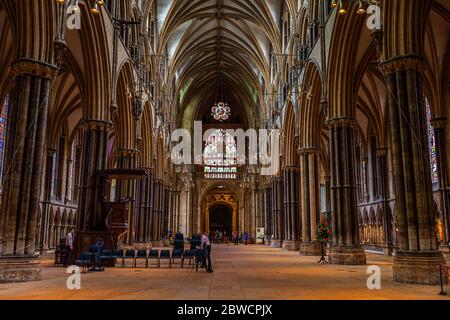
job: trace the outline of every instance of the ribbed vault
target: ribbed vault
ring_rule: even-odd
[[[197,0],[195,1],[161,1],[161,6],[167,14],[162,18],[161,25],[160,53],[168,56],[170,62],[168,83],[174,84],[175,93],[179,100],[178,106],[179,122],[184,117],[193,120],[203,113],[202,109],[211,105],[219,99],[226,99],[229,104],[243,110],[250,123],[258,120],[259,114],[259,106],[263,100],[265,84],[269,83],[270,71],[269,65],[271,52],[279,49],[271,43],[279,43],[279,30],[276,22],[280,17],[277,8],[270,5],[273,1],[213,0]],[[186,109],[190,109],[187,115],[182,116]]]

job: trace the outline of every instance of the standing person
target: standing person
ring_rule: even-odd
[[[235,231],[233,233],[233,242],[235,246],[238,245],[238,233],[239,232]]]
[[[70,228],[65,238],[66,253],[64,257],[64,266],[67,267],[71,261],[72,255],[72,253],[74,249],[73,245],[74,243],[74,228]]]
[[[244,242],[246,246],[248,243],[248,238],[249,240],[248,233],[246,232],[244,232]]]
[[[211,273],[213,272],[212,268],[211,257],[211,243],[209,239],[206,234],[207,233],[203,233],[201,240],[201,246],[202,248],[205,252],[206,264],[206,268],[207,272]]]

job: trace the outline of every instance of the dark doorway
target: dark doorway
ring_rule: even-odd
[[[210,231],[217,231],[226,232],[229,236],[232,232],[232,220],[233,210],[231,207],[224,205],[218,205],[210,207]]]

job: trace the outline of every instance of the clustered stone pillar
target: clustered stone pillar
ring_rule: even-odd
[[[434,130],[436,145],[436,153],[439,184],[439,191],[441,199],[441,217],[443,232],[443,236],[441,248],[445,255],[450,255],[449,240],[450,242],[450,190],[449,179],[447,170],[448,166],[447,159],[447,153],[446,130],[445,130],[447,119],[443,118],[433,119],[432,123]]]
[[[135,242],[140,243],[147,243],[151,242],[151,234],[150,230],[151,226],[152,210],[152,189],[153,177],[151,168],[146,168],[147,176],[142,180],[138,181],[138,192],[137,211],[135,227]]]
[[[164,195],[163,188],[163,181],[159,179],[155,179],[153,183],[153,206],[152,229],[152,243],[155,245],[159,245],[162,239],[163,209],[163,199]]]
[[[300,247],[300,255],[305,256],[321,256],[321,245],[316,239],[316,231],[317,225],[320,220],[320,196],[319,173],[319,162],[320,150],[316,148],[303,148],[299,150],[300,158],[300,206],[302,218],[302,233]]]
[[[299,190],[298,186],[299,174],[297,167],[287,167],[283,170],[284,192],[284,234],[283,249],[289,251],[298,251],[300,246],[299,231],[300,230],[299,225],[300,221],[299,216],[299,204],[298,202]]]
[[[171,192],[170,190],[170,195],[169,222],[169,230],[170,230],[174,233],[178,233],[179,229],[179,213],[178,215],[179,209],[179,198],[180,192],[176,190],[172,190]]]
[[[79,203],[77,227],[77,232],[104,230],[105,224],[103,220],[100,199],[98,199],[96,181],[96,172],[102,170],[106,170],[107,156],[107,151],[109,132],[111,126],[110,122],[98,120],[88,120],[83,123],[84,128],[83,139],[82,162],[79,196]]]
[[[271,187],[269,184],[264,190],[264,203],[265,201],[264,210],[264,218],[265,234],[265,238],[264,240],[266,245],[270,245],[271,243],[271,239],[273,232],[273,227],[272,229],[273,224],[272,220],[271,191]]]
[[[48,116],[48,100],[51,78],[54,68],[42,62],[27,60],[18,60],[13,67],[15,78],[11,102],[8,112],[8,137],[5,152],[5,167],[0,213],[0,282],[14,282],[31,281],[40,279],[40,266],[35,256],[36,242],[36,232],[42,174],[44,163],[44,148]]]
[[[383,237],[382,242],[383,250],[385,255],[391,255],[393,248],[393,232],[392,215],[390,211],[388,200],[389,196],[388,191],[388,183],[387,160],[387,148],[379,148],[377,151],[378,177],[380,184],[380,193],[382,200],[381,206],[383,223]]]
[[[56,150],[52,149],[47,150],[47,155],[45,175],[45,186],[42,205],[42,209],[41,220],[39,224],[40,231],[39,229],[38,247],[41,254],[43,254],[49,249],[49,245],[48,240],[49,240],[50,212],[51,191],[52,171],[53,173],[54,158],[56,155]]]
[[[256,217],[255,228],[264,228],[264,219],[263,217],[265,208],[264,207],[265,202],[264,201],[264,194],[265,190],[263,189],[259,189],[257,190],[256,199]]]
[[[283,203],[283,182],[281,177],[275,177],[272,181],[272,212],[273,218],[272,216],[273,226],[273,237],[271,241],[271,246],[277,248],[281,248],[283,243],[284,237],[284,226]]]
[[[360,244],[359,238],[355,178],[354,174],[355,162],[354,150],[355,140],[355,120],[350,118],[337,118],[329,121],[331,150],[330,154],[331,166],[332,224],[332,233],[333,244],[329,251],[329,259],[331,264],[354,265],[366,264],[365,252]]]
[[[398,237],[398,249],[395,256],[393,268],[395,281],[405,283],[432,284],[438,284],[440,280],[439,263],[445,263],[443,255],[439,250],[435,233],[435,224],[436,212],[433,201],[429,152],[428,150],[426,113],[423,94],[421,89],[423,85],[421,72],[425,67],[425,62],[418,56],[405,56],[384,62],[382,66],[385,73],[390,90],[388,112],[391,141],[394,188],[396,201]]]
[[[169,228],[169,215],[170,195],[170,187],[168,186],[164,186],[163,189],[163,209],[162,216],[163,216],[162,220],[162,224],[161,228],[162,236],[167,236]]]
[[[134,240],[136,236],[136,221],[137,217],[136,214],[138,211],[136,207],[136,180],[121,180],[117,182],[116,193],[117,200],[121,201],[128,200],[129,202],[129,208],[128,223],[129,229],[126,236],[124,240],[125,243],[131,244]],[[134,149],[128,149],[124,148],[116,151],[117,168],[122,169],[134,169],[136,168],[139,151]]]
[[[257,187],[257,183],[254,181],[252,181],[251,186],[251,214],[248,232],[248,234],[250,241],[254,241],[256,244],[256,230],[257,226],[256,219],[258,209],[257,198],[257,192],[258,194]]]

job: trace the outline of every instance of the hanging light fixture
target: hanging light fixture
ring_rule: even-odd
[[[365,9],[362,1],[360,0],[359,3],[357,11],[358,14],[364,14],[366,13],[366,9]]]
[[[100,12],[100,7],[104,6],[105,5],[105,1],[103,0],[96,0],[92,3],[91,7],[90,12],[94,14],[99,14]],[[74,8],[77,7],[79,11],[78,0],[76,0],[73,9],[73,11],[78,10]],[[56,0],[57,3],[61,5],[65,4],[66,1],[64,0]],[[70,4],[70,1],[69,2]]]
[[[379,1],[375,0],[348,0],[351,1],[358,1],[358,6],[356,10],[357,14],[365,14],[366,12],[366,4],[370,5],[371,4],[377,4],[378,6]],[[344,15],[347,13],[347,9],[344,6],[344,4],[345,0],[332,0],[330,7],[334,9],[335,8],[339,9],[338,10],[338,14],[340,15]]]
[[[338,11],[339,15],[344,15],[348,12],[347,11],[344,7],[343,4],[343,0],[340,0],[339,3],[339,9]]]

